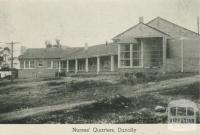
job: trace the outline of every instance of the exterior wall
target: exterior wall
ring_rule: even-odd
[[[54,68],[49,68],[48,65],[48,61],[56,61],[58,64],[59,60],[60,59],[24,59],[19,61],[30,60],[34,60],[34,68],[23,68],[19,69],[19,70],[18,74],[19,78],[42,78],[55,77],[56,73],[59,72],[59,68],[58,65]],[[42,66],[39,66],[39,62],[40,64],[42,61]]]
[[[57,71],[58,73],[58,69],[42,69],[36,68],[38,69],[19,69],[18,74],[20,79],[21,78],[34,78],[32,79],[37,78],[50,78],[55,77],[56,73]]]
[[[163,70],[162,66],[163,56],[162,49],[163,51],[163,45],[162,38],[142,38],[141,41],[142,50],[141,51],[142,55],[141,58],[143,63],[142,66],[136,67],[130,65],[130,66],[125,67],[120,65],[119,72],[153,72],[162,72]],[[133,56],[131,59],[131,51],[130,54],[130,60],[133,60],[134,58]],[[119,52],[120,54],[120,51]]]
[[[169,40],[168,45],[168,54],[166,68],[167,66],[166,71],[169,72],[182,72],[180,71],[187,72],[199,72],[200,68],[199,66],[200,58],[200,40],[190,39],[184,39],[182,40]]]
[[[166,72],[180,72],[181,70],[181,41],[179,40],[168,40],[167,48],[167,52],[166,67]]]
[[[200,58],[200,40],[183,40],[183,71],[186,72],[199,72],[200,70],[200,64],[199,66]]]
[[[181,40],[175,39],[171,40],[168,40],[167,49],[166,69],[165,67],[166,72],[181,72],[183,69],[183,72],[199,72],[200,70],[199,66],[200,60],[200,40],[188,39]],[[154,47],[158,47],[157,49],[161,51],[160,57],[160,61],[162,66],[162,40],[156,40],[143,39],[142,41],[144,52],[143,50],[143,54],[144,64],[142,68],[138,67],[132,67],[118,68],[118,55],[114,55],[114,72],[130,72],[134,73],[139,72],[162,72],[164,68],[160,67],[152,67],[152,58]],[[59,70],[58,66],[52,69],[48,67],[47,61],[59,61],[59,59],[25,59],[28,60],[34,60],[34,68],[30,69],[19,69],[19,78],[30,78],[51,77],[55,77],[56,73],[60,71]],[[101,56],[100,59],[100,73],[107,72],[111,72],[111,58],[108,54],[108,56]],[[97,74],[97,57],[93,57],[88,59],[88,65],[89,73]],[[85,59],[79,59],[78,62],[78,66],[79,72],[85,72]],[[70,72],[74,74],[75,70],[75,60],[69,60],[69,74]],[[66,71],[66,62],[62,67],[62,71]],[[43,65],[43,67],[39,66],[40,61],[42,61]]]
[[[143,59],[144,65],[143,63],[144,68],[146,68],[161,67],[162,65],[162,38],[156,38],[152,39],[148,38],[146,39],[142,39],[143,47]],[[158,65],[160,66],[157,66]]]

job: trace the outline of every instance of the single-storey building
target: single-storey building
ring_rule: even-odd
[[[61,58],[71,54],[77,51],[80,48],[72,48],[68,49],[60,48],[28,48],[23,54],[19,56],[20,66],[20,68],[18,74],[19,78],[38,78],[55,77],[56,73],[62,72],[61,71],[61,66],[64,66],[62,65],[61,64]]]
[[[69,48],[65,49],[61,48],[50,48],[28,49],[24,54],[19,57],[21,68],[19,74],[20,77],[45,77],[54,76],[56,72],[64,72],[67,74],[92,73],[99,74],[103,73],[120,72],[159,72],[163,73],[168,72],[196,72],[200,70],[200,38],[199,34],[168,21],[162,18],[158,17],[145,24],[142,17],[139,19],[139,23],[114,37],[112,43],[107,43],[88,47],[87,43],[84,47],[76,48]],[[46,61],[46,64],[42,63]]]

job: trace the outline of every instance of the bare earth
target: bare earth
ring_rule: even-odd
[[[110,96],[114,95],[119,94],[126,97],[132,97],[138,95],[142,95],[146,93],[160,91],[168,90],[168,89],[177,87],[191,84],[196,82],[200,82],[200,74],[195,76],[187,77],[175,79],[171,79],[163,81],[157,82],[152,82],[144,84],[140,84],[132,86],[133,85],[120,85],[118,89],[109,91],[109,89],[98,91],[93,90],[88,92],[84,91],[80,92],[74,91],[67,91],[65,87],[65,83],[61,80],[44,81],[38,82],[34,82],[30,81],[22,83],[19,83],[3,86],[0,87],[0,105],[3,106],[4,104],[4,109],[0,108],[1,112],[0,117],[0,121],[9,120],[14,120],[36,115],[41,114],[62,110],[69,110],[69,111],[75,107],[80,106],[91,104],[95,102],[99,99],[106,95],[106,96]],[[59,84],[53,85],[48,85],[49,82],[55,82]],[[11,106],[8,110],[7,105]],[[200,107],[198,102],[199,109]]]

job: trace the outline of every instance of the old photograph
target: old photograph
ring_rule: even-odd
[[[194,0],[122,0],[12,0],[0,0],[0,124],[168,124],[179,123],[193,124],[200,123],[200,46],[200,0]],[[73,128],[73,132],[89,132],[89,129],[81,129]],[[134,128],[128,129],[124,129],[120,127],[118,131],[125,132],[125,130],[134,132]],[[100,131],[97,127],[96,131]]]

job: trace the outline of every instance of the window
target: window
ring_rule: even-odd
[[[24,61],[20,61],[20,68],[23,69],[24,67]]]
[[[29,68],[29,61],[27,60],[25,60],[25,68]]]
[[[20,61],[20,68],[22,69],[26,68],[25,69],[35,68],[35,61],[33,60],[26,60],[24,61]]]
[[[61,63],[62,68],[67,68],[67,62],[65,61]]]
[[[133,59],[132,63],[133,61],[133,66],[141,66],[142,64],[141,51],[141,44],[133,44],[132,50],[133,48],[132,53]]]
[[[142,48],[141,43],[137,43],[139,44],[121,44],[120,49],[120,64],[123,68],[123,66],[126,67],[131,67],[129,66],[137,67],[142,66]],[[131,57],[132,55],[132,59]]]
[[[43,61],[39,60],[38,62],[38,66],[41,67],[43,66]]]
[[[130,44],[122,44],[120,47],[120,65],[123,66],[130,66]]]
[[[35,68],[35,65],[34,60],[31,60],[30,63],[30,68]]]
[[[58,68],[58,61],[53,61],[53,68]]]

